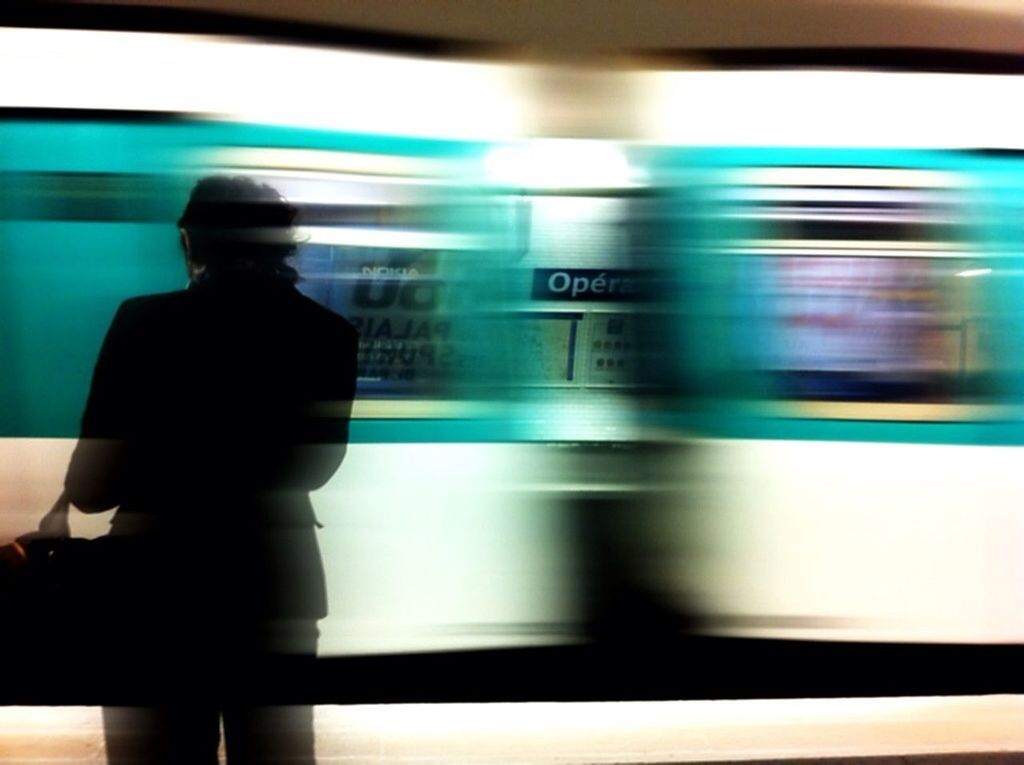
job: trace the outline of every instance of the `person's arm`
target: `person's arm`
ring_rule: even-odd
[[[100,512],[117,506],[122,502],[127,454],[126,442],[130,426],[132,391],[129,376],[132,360],[132,339],[135,329],[130,302],[120,305],[105,338],[94,369],[90,390],[82,419],[80,438],[72,456],[65,479],[65,492],[71,503],[84,512]]]
[[[313,491],[325,485],[341,464],[346,454],[352,403],[355,392],[357,368],[358,334],[345,322],[338,331],[331,333],[318,350],[316,369],[309,369],[303,400],[291,400],[275,412],[265,412],[258,433],[230,450],[237,474],[234,478],[235,485],[252,487],[262,490]]]
[[[315,490],[326,484],[340,466],[346,454],[349,434],[349,425],[356,384],[357,370],[358,334],[346,323],[343,345],[327,355],[329,361],[324,368],[324,378],[318,388],[318,394],[311,409],[302,420],[303,425],[297,439],[295,454],[283,482],[293,488]]]

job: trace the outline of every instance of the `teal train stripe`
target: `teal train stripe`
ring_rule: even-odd
[[[0,121],[0,356],[0,437],[75,437],[97,352],[118,304],[131,296],[181,289],[185,276],[175,222],[210,151],[220,147],[294,147],[434,158],[471,158],[483,152],[484,144],[197,121],[115,122],[88,119],[80,121]],[[492,432],[490,427],[465,428],[447,425],[381,423],[377,426],[355,426],[354,437],[370,441],[432,440],[438,431],[453,440],[474,440]]]
[[[131,296],[181,288],[185,277],[174,224],[206,152],[215,147],[292,147],[436,158],[476,158],[487,148],[484,144],[197,121],[139,123],[15,121],[0,125],[0,437],[75,437],[96,354],[118,303]],[[674,185],[684,173],[712,178],[723,169],[775,165],[842,165],[952,170],[970,173],[985,205],[984,226],[971,234],[979,252],[998,255],[1018,266],[992,282],[993,308],[1006,322],[998,354],[1004,365],[995,404],[1024,403],[1024,302],[1018,298],[1024,291],[1024,215],[1003,214],[1024,211],[1024,164],[1020,159],[952,151],[813,149],[662,149],[652,152],[653,176]],[[699,416],[668,411],[650,417],[653,432],[699,437],[977,444],[1024,444],[1024,423],[903,423],[788,419],[741,413],[735,403],[747,394],[740,381],[721,380],[712,351],[726,346],[703,335],[692,339],[692,327],[674,328],[686,348],[699,339],[709,351],[703,356],[682,357],[680,363],[695,380],[705,373],[719,388],[721,406]],[[351,436],[354,443],[502,442],[516,440],[522,433],[510,418],[426,420],[360,420],[352,423]],[[699,276],[703,284],[721,284],[721,265],[708,257],[687,259],[688,277]],[[712,289],[705,294],[684,295],[712,316],[729,310],[728,297]],[[699,212],[705,201],[691,195],[693,187],[680,185],[672,192]],[[674,247],[686,242],[685,232],[672,232]]]
[[[515,430],[510,421],[495,419],[473,419],[411,420],[355,420],[350,425],[350,442],[368,444],[376,443],[486,443],[509,442],[514,440]]]
[[[780,418],[733,415],[724,413],[701,415],[667,415],[661,418],[652,418],[648,425],[658,425],[657,432],[716,439],[878,442],[918,444],[946,444],[1008,446],[1024,445],[1024,422],[902,422]]]

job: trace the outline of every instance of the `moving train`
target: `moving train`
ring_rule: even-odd
[[[350,319],[360,332],[360,374],[348,457],[335,478],[315,495],[331,601],[320,647],[326,657],[577,645],[591,641],[695,635],[856,642],[1008,643],[1024,638],[1024,566],[1017,547],[1024,531],[1024,359],[1023,354],[1024,161],[1012,130],[1017,78],[861,72],[632,72],[640,130],[616,140],[537,134],[527,116],[545,109],[522,65],[441,61],[190,36],[0,29],[3,68],[35,72],[26,82],[0,83],[0,348],[0,538],[30,528],[59,491],[99,344],[119,302],[134,295],[181,288],[186,278],[174,225],[195,179],[211,173],[246,174],[273,185],[300,208],[299,289]],[[75,517],[76,534],[101,535],[105,517]],[[947,113],[957,99],[976,111],[968,123]],[[135,76],[115,77],[130,56]]]

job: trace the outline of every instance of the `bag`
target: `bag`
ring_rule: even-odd
[[[18,537],[15,541],[0,547],[0,604],[6,609],[20,607],[33,599],[33,590],[42,583],[41,577],[50,557],[50,552],[55,549],[60,540],[70,538],[69,513],[69,502],[63,492],[51,509],[41,519],[38,530]]]
[[[38,530],[18,537],[16,541],[0,547],[0,609],[6,616],[2,637],[7,641],[38,644],[46,638],[82,623],[89,623],[95,619],[97,598],[116,573],[117,562],[112,554],[115,540],[107,536],[91,540],[71,537],[69,519],[70,502],[63,493],[40,521]]]
[[[0,548],[0,656],[5,657],[3,679],[0,683],[0,704],[100,704],[132,698],[116,681],[118,673],[111,669],[120,655],[117,646],[117,609],[126,607],[111,597],[115,575],[126,579],[123,539],[108,536],[91,539],[74,538],[70,535],[68,498],[62,494],[41,520],[38,529]]]

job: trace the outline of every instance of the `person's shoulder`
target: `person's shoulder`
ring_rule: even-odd
[[[189,296],[185,289],[169,292],[148,294],[125,299],[119,306],[115,315],[115,321],[129,321],[136,322],[144,319],[149,316],[163,316],[169,311],[186,304]]]
[[[344,317],[296,290],[302,305],[307,314],[315,321],[323,327],[325,331],[340,335],[354,342],[358,338],[358,333],[351,323]]]

